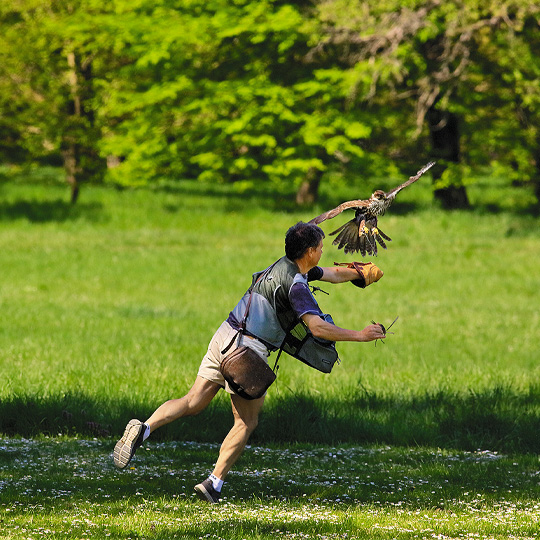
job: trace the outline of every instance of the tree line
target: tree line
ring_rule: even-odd
[[[298,203],[313,202],[325,176],[381,175],[422,165],[427,159],[436,158],[435,195],[447,208],[467,207],[466,179],[474,171],[495,171],[512,182],[530,183],[540,201],[540,8],[535,0],[316,0],[3,0],[0,6],[0,158],[4,163],[61,162],[75,202],[82,182],[107,181],[122,185],[146,184],[161,178],[190,178],[214,182],[247,179],[296,186]]]

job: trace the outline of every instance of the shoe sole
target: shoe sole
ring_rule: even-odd
[[[203,484],[198,484],[194,488],[198,496],[201,500],[209,502],[213,504],[217,504],[218,503],[206,489]]]
[[[130,462],[136,450],[136,443],[144,428],[144,424],[138,420],[132,419],[127,425],[122,437],[115,446],[113,454],[114,462],[115,466],[120,469],[124,469]]]

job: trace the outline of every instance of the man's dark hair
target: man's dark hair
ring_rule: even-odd
[[[321,228],[316,225],[302,222],[299,222],[287,231],[285,238],[285,253],[288,259],[293,261],[302,257],[310,247],[316,248],[325,235]]]

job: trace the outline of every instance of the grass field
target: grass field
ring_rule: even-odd
[[[222,509],[211,511],[192,500],[191,485],[210,469],[218,444],[232,422],[226,396],[222,396],[200,417],[168,426],[150,440],[145,459],[123,475],[112,470],[108,453],[129,417],[146,417],[161,401],[181,395],[190,387],[211,335],[248,286],[252,274],[282,255],[284,230],[347,198],[367,195],[374,185],[363,186],[360,193],[325,191],[320,207],[308,212],[293,210],[289,200],[266,191],[181,183],[154,190],[123,191],[88,186],[76,208],[69,207],[64,186],[0,183],[0,284],[2,375],[0,382],[0,517],[8,538],[144,537],[233,538],[533,538],[538,530],[538,460],[540,420],[539,345],[540,230],[527,191],[494,182],[468,187],[475,211],[443,212],[431,206],[429,183],[418,184],[403,193],[379,225],[395,240],[376,259],[386,276],[365,291],[346,285],[323,287],[330,295],[318,294],[320,304],[340,326],[362,328],[373,319],[387,324],[400,315],[387,344],[341,344],[342,363],[327,377],[287,357],[282,360],[277,384],[270,391],[252,446],[229,479],[230,498]],[[327,237],[321,265],[352,259],[336,251]],[[327,234],[344,220],[323,225]],[[187,441],[205,443],[201,450]]]
[[[56,439],[6,440],[0,447],[0,467],[2,494],[0,509],[3,538],[60,538],[239,539],[415,539],[532,539],[538,537],[540,513],[537,458],[521,456],[517,459],[487,451],[472,453],[415,448],[338,446],[249,447],[224,488],[225,498],[221,506],[210,506],[194,498],[193,485],[206,475],[218,449],[216,444],[185,442],[148,443],[140,449],[129,470],[122,472],[115,470],[110,458],[111,445],[106,441]]]

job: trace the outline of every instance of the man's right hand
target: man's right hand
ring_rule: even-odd
[[[364,341],[373,341],[377,339],[384,339],[386,336],[381,325],[379,324],[371,324],[365,328],[361,331],[365,338]]]

